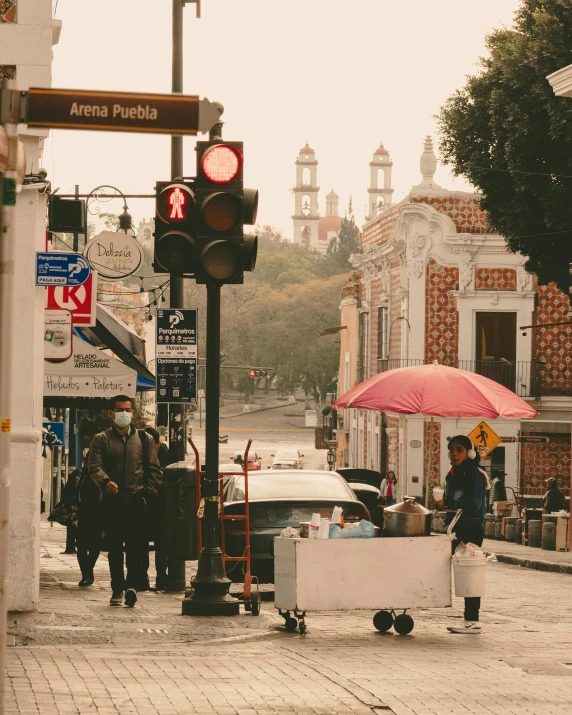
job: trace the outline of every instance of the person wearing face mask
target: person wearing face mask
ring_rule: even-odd
[[[461,542],[482,546],[484,535],[484,523],[487,501],[486,491],[487,481],[483,472],[479,467],[480,458],[469,438],[463,434],[451,438],[448,445],[449,457],[452,466],[445,480],[445,491],[443,499],[435,504],[437,508],[445,507],[449,512],[448,519],[449,523],[457,510],[462,509],[462,514],[454,528],[456,539],[453,543],[453,552]],[[479,623],[480,597],[465,597],[464,622],[462,626],[447,627],[453,633],[479,634],[481,630]]]
[[[112,594],[109,605],[120,606],[124,600],[126,606],[133,607],[137,600],[137,587],[141,572],[146,533],[146,513],[148,502],[156,499],[161,484],[162,474],[152,436],[142,430],[138,430],[131,424],[134,414],[132,397],[119,395],[111,399],[108,414],[112,421],[110,428],[94,436],[90,447],[88,467],[91,478],[98,486],[103,495],[103,514],[105,538],[107,542]],[[124,543],[127,574],[125,576],[123,550]]]

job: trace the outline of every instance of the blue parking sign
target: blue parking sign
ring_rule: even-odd
[[[55,441],[50,445],[53,447],[65,447],[65,422],[43,422],[44,426],[48,431],[51,434],[55,437]]]
[[[36,280],[35,284],[38,286],[79,286],[86,282],[91,272],[91,267],[88,261],[82,254],[71,252],[38,252],[36,255]]]

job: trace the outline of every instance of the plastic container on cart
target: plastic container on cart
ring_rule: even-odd
[[[481,597],[485,595],[485,577],[486,555],[481,551],[477,551],[472,554],[454,554],[452,559],[455,590],[456,597]]]

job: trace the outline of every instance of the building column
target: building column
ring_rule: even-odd
[[[46,199],[34,189],[26,188],[17,196],[15,271],[13,376],[12,381],[12,460],[9,522],[8,610],[28,611],[37,609],[39,600],[40,498],[42,470],[41,441],[44,360],[43,356],[44,288],[37,288],[34,284],[36,251],[45,251]],[[23,137],[26,150],[27,166],[38,156],[38,139],[34,137]]]

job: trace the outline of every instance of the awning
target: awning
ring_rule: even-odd
[[[155,389],[155,375],[146,367],[145,341],[141,338],[130,328],[98,302],[96,316],[96,325],[90,328],[78,326],[74,330],[75,334],[99,349],[109,349],[126,365],[136,371],[138,376],[137,385],[138,391]]]

